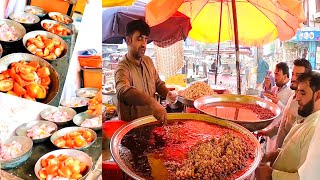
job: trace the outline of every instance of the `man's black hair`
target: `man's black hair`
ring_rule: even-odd
[[[305,73],[310,73],[308,72],[312,71],[312,67],[310,62],[307,60],[303,58],[299,59],[294,60],[294,65],[296,66],[305,67]]]
[[[287,64],[288,63],[282,62],[281,62],[277,64],[276,67],[277,69],[282,70],[284,76],[286,74],[288,78],[290,78],[289,73],[289,68]]]
[[[319,90],[320,90],[320,73],[319,73],[315,71],[310,71],[312,72],[306,73],[301,74],[298,78],[298,82],[300,83],[301,82],[307,82],[308,80],[311,89],[312,89],[313,92],[315,92]]]
[[[134,20],[128,23],[126,27],[126,36],[130,36],[130,37],[135,33],[133,32],[138,31],[142,34],[140,35],[144,35],[149,36],[150,32],[150,28],[148,24],[143,20],[139,19],[141,20]]]

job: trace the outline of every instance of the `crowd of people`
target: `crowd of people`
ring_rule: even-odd
[[[313,160],[309,159],[307,161],[307,156],[315,156],[313,152],[316,147],[315,143],[310,144],[315,133],[320,115],[320,74],[312,70],[310,62],[305,59],[295,59],[290,81],[288,64],[282,62],[277,64],[274,72],[275,86],[272,87],[269,76],[266,77],[263,82],[264,90],[264,95],[280,107],[282,113],[269,127],[259,132],[260,134],[268,137],[266,152],[259,166],[256,170],[256,179],[261,180],[308,179],[319,179],[319,173],[314,169],[318,166],[310,166]]]

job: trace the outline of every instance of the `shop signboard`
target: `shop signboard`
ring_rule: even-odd
[[[292,41],[320,41],[320,28],[319,31],[308,31],[304,30],[302,31],[298,31],[294,37],[293,36]]]

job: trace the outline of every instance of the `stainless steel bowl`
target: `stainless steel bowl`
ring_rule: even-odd
[[[81,112],[83,113],[80,113],[75,116],[74,115],[73,121],[77,126],[82,127],[81,124],[84,120],[92,118],[97,117],[97,116],[92,115],[85,112]],[[99,129],[100,131],[102,127],[102,123],[101,126],[97,127],[85,127],[88,128],[98,131]]]
[[[30,13],[35,15],[39,17],[44,17],[47,13],[45,10],[39,7],[35,6],[28,6],[30,5],[26,6],[25,7],[24,11],[27,13]],[[34,13],[31,12],[33,11]],[[35,13],[38,12],[40,13]]]
[[[54,144],[57,148],[61,148],[57,146],[54,143],[55,140],[67,134],[75,131],[84,130],[89,131],[92,135],[92,139],[93,139],[91,143],[90,143],[85,146],[84,146],[77,148],[73,148],[72,149],[83,150],[87,149],[89,147],[96,141],[97,137],[97,136],[96,132],[91,129],[82,127],[68,127],[61,129],[57,131],[52,135],[50,139],[53,145]],[[71,149],[71,148],[62,148],[65,149]]]
[[[40,18],[37,16],[30,13],[20,12],[16,12],[18,13],[11,13],[9,16],[10,19],[26,26],[30,26],[35,24],[39,22],[40,22]],[[28,18],[26,17],[30,17],[34,19],[34,22],[29,23],[25,22],[23,22],[20,20],[14,20],[17,18]]]
[[[63,52],[61,53],[60,57],[57,57],[57,59],[47,59],[45,60],[51,61],[55,61],[63,58],[67,55],[68,51],[68,46],[64,40],[60,37],[59,36],[49,32],[45,31],[31,31],[24,36],[22,41],[25,48],[31,53],[27,48],[26,46],[27,40],[31,38],[35,38],[38,35],[42,35],[48,38],[53,39],[58,39],[61,43],[61,44],[64,48]],[[46,58],[40,57],[44,59]]]
[[[81,97],[71,97],[70,99],[66,99],[62,100],[60,104],[63,106],[72,108],[78,113],[80,113],[86,111],[88,108],[88,104],[89,98]],[[77,106],[71,106],[68,104],[75,104],[79,102],[80,101],[82,101],[86,103],[85,105]]]
[[[34,143],[38,143],[43,142],[49,139],[52,134],[58,130],[58,128],[56,124],[48,121],[39,120],[35,120],[28,123],[25,123],[16,128],[16,130],[15,131],[18,136],[25,136],[29,138],[31,138],[27,136],[28,130],[35,126],[47,125],[49,127],[55,128],[54,129],[50,134],[49,136],[43,138],[37,139],[32,139]]]
[[[61,15],[65,17],[63,18],[66,18],[70,20],[70,22],[69,23],[65,23],[61,22],[59,23],[68,24],[72,24],[73,23],[73,19],[69,16],[66,15],[59,12],[49,12],[48,14],[51,19],[57,21],[51,17],[55,15]]]
[[[38,179],[42,179],[39,175],[39,171],[40,171],[42,167],[41,164],[41,160],[44,159],[48,158],[50,155],[59,156],[60,154],[69,156],[78,160],[81,162],[85,163],[88,167],[86,172],[80,180],[82,180],[86,179],[86,178],[93,167],[93,161],[91,157],[87,154],[81,151],[72,149],[62,149],[58,150],[52,151],[42,156],[36,163],[34,168],[34,172],[36,175]]]
[[[99,89],[97,88],[81,88],[77,90],[76,91],[76,96],[79,97],[92,98],[96,96],[99,91]],[[92,93],[92,95],[85,95],[85,91],[86,92]]]
[[[42,111],[40,113],[41,118],[46,119],[44,120],[50,121],[60,126],[63,125],[64,125],[73,119],[73,117],[77,114],[75,110],[71,108],[67,107],[60,106],[58,107],[54,107],[45,109]],[[61,122],[55,121],[52,120],[47,118],[48,114],[50,114],[56,112],[56,111],[65,112],[67,112],[68,116],[70,117],[66,119],[67,120]]]
[[[44,30],[48,31],[48,30],[44,28],[43,24],[45,23],[52,24],[56,24],[60,25],[69,30],[70,34],[65,36],[61,35],[58,35],[64,37],[71,36],[72,36],[74,32],[73,32],[71,28],[62,23],[58,22],[54,20],[50,20],[46,19],[47,20],[42,20],[41,23],[41,25]],[[59,34],[55,34],[57,35]]]
[[[69,107],[74,108],[87,106],[88,104],[89,99],[84,97],[70,97],[72,98],[62,100],[61,102],[61,106],[62,105],[66,107]],[[77,106],[70,106],[67,104],[73,104],[78,102],[81,101],[82,101],[86,103],[85,105]]]
[[[49,104],[55,97],[59,91],[60,82],[59,81],[59,76],[58,74],[52,66],[52,65],[43,59],[37,56],[25,53],[14,53],[3,57],[0,60],[0,72],[2,72],[8,69],[9,65],[14,62],[18,62],[21,60],[28,61],[34,61],[39,63],[41,67],[48,67],[50,72],[50,76],[51,82],[49,86],[49,90],[45,99],[43,99],[37,100],[42,103]]]
[[[241,125],[251,131],[256,131],[264,128],[271,124],[273,120],[277,118],[280,115],[281,111],[279,107],[275,104],[269,101],[267,101],[258,97],[244,95],[224,94],[222,95],[210,96],[206,96],[198,99],[194,102],[194,106],[200,111],[204,113],[217,118],[221,118],[216,116],[213,114],[209,114],[203,111],[202,108],[204,106],[208,107],[209,106],[215,106],[215,103],[228,102],[236,102],[248,104],[255,104],[267,109],[271,110],[272,112],[275,116],[271,118],[267,119],[259,120],[250,120],[250,119],[243,121],[245,120],[239,120],[225,119]]]
[[[168,113],[168,122],[171,122],[175,120],[195,120],[202,121],[232,129],[250,138],[255,146],[255,158],[251,165],[248,168],[244,174],[236,180],[243,180],[247,178],[252,174],[259,164],[262,157],[262,153],[261,149],[260,144],[253,134],[249,131],[243,127],[235,123],[228,121],[222,121],[219,119],[206,115],[202,114],[184,113]],[[126,134],[132,129],[148,125],[151,125],[158,122],[153,116],[148,116],[146,117],[142,117],[120,127],[113,135],[111,139],[110,146],[110,150],[114,160],[121,169],[121,170],[134,179],[139,180],[144,179],[129,168],[121,157],[120,152],[121,141]]]
[[[33,142],[30,138],[23,136],[12,136],[3,143],[6,144],[13,142],[14,140],[22,145],[22,151],[19,156],[12,159],[3,161],[4,160],[0,160],[1,168],[2,169],[8,169],[15,168],[19,166],[23,163],[31,156],[32,152]]]
[[[8,43],[13,42],[19,41],[20,40],[24,37],[26,33],[26,29],[19,23],[12,20],[6,19],[0,19],[0,26],[4,25],[2,24],[6,24],[10,27],[14,27],[14,29],[15,29],[17,33],[18,39],[14,41],[5,41],[0,39],[0,41]]]

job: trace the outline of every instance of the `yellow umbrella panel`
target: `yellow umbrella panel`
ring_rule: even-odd
[[[102,7],[107,7],[122,6],[131,6],[135,0],[102,0]]]

